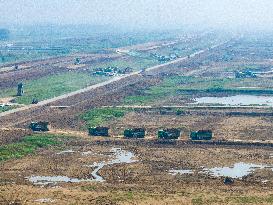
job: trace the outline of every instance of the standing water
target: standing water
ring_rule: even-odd
[[[196,170],[196,173],[202,173],[208,174],[215,177],[228,177],[241,179],[241,178],[250,174],[257,170],[268,168],[272,169],[272,171],[273,171],[272,167],[267,165],[262,165],[247,163],[239,162],[241,163],[235,163],[234,166],[230,167],[223,167],[207,168],[203,168],[202,170],[198,172]],[[169,171],[170,174],[176,176],[174,175],[181,174],[192,174],[195,172],[191,170],[175,170],[173,169]]]
[[[234,106],[239,106],[260,105],[273,106],[273,98],[272,96],[268,96],[248,95],[235,95],[237,96],[221,97],[204,97],[193,99],[197,102],[191,104],[218,104]]]
[[[114,148],[110,150],[113,153],[114,159],[106,162],[104,161],[97,163],[92,164],[94,165],[86,165],[89,167],[95,167],[95,169],[91,172],[92,178],[88,179],[68,178],[70,177],[64,176],[33,176],[25,178],[27,179],[31,182],[36,185],[45,185],[52,184],[56,185],[58,183],[66,183],[70,182],[70,183],[91,182],[101,182],[105,181],[102,176],[101,177],[98,173],[104,166],[118,164],[127,163],[132,163],[138,161],[133,159],[135,155],[131,152],[123,150],[119,148]]]
[[[209,169],[204,169],[204,173],[217,177],[222,177],[220,176],[226,177],[237,178],[241,178],[259,169],[269,168],[268,166],[264,165],[252,164],[248,163],[244,163],[240,162],[241,163],[237,163],[232,167],[217,167]]]

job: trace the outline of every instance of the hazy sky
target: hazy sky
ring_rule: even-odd
[[[168,27],[181,26],[185,24],[199,24],[211,26],[221,26],[226,27],[235,26],[256,26],[273,27],[273,0],[0,0],[0,24],[30,24],[43,23],[66,24],[111,24],[120,26],[153,27]]]

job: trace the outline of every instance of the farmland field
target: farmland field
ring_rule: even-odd
[[[16,102],[22,104],[30,104],[34,98],[36,99],[43,100],[67,93],[78,90],[85,87],[107,80],[107,77],[98,77],[89,75],[84,73],[74,72],[66,72],[68,73],[54,75],[41,78],[37,80],[28,81],[24,82],[24,95],[16,98]],[[0,97],[8,97],[16,95],[17,91],[17,88],[10,89],[4,90],[0,92]]]
[[[4,67],[2,69],[6,77],[3,77],[3,81],[0,85],[2,88],[0,92],[0,98],[7,97],[13,97],[16,93],[17,86],[21,81],[25,86],[25,92],[24,96],[16,98],[16,103],[23,104],[30,104],[34,98],[39,100],[39,101],[47,99],[87,87],[87,86],[107,80],[110,78],[103,76],[93,76],[92,74],[96,68],[104,68],[115,67],[121,69],[130,68],[134,71],[139,71],[139,70],[157,65],[161,63],[155,58],[148,56],[133,56],[125,54],[121,54],[117,55],[113,54],[103,54],[100,56],[94,56],[86,54],[79,55],[80,62],[79,65],[75,65],[75,60],[78,56],[72,56],[64,58],[58,58],[50,60],[41,60],[33,64],[31,63],[19,64],[19,70],[12,68],[6,73]],[[187,38],[179,41],[178,46],[186,43],[188,52],[193,53],[200,49],[206,48],[207,44],[203,43],[208,41],[210,45],[218,43],[221,38],[217,38],[212,41],[210,35],[206,35],[197,38],[202,40],[197,43],[198,48],[196,48],[195,42],[197,37],[190,40]],[[162,50],[167,49],[165,44],[161,44],[159,40],[159,46],[151,50],[152,51],[162,54]],[[180,57],[184,57],[186,55],[181,53]],[[53,64],[52,68],[47,64]],[[18,75],[17,79],[13,77]],[[7,80],[8,78],[12,78],[12,80]],[[144,44],[144,47],[149,46]],[[187,45],[189,41],[191,44]]]
[[[93,75],[94,69],[114,67],[123,68],[130,67],[136,71],[156,65],[162,65],[136,74],[123,74],[121,79],[47,103],[8,113],[2,112],[0,119],[0,204],[38,204],[42,203],[61,204],[207,204],[273,204],[272,191],[273,182],[272,97],[273,93],[271,44],[269,44],[271,37],[235,36],[229,40],[210,34],[194,38],[165,40],[169,43],[157,41],[111,49],[113,53],[94,56],[83,54],[45,62],[37,62],[47,71],[52,64],[55,73],[46,71],[44,76],[36,75],[25,81],[25,96],[15,98],[17,103],[29,104],[34,97],[41,100],[78,90],[87,86],[114,79],[110,76]],[[158,139],[158,131],[170,128],[179,129],[181,133],[178,140],[166,140]],[[211,141],[192,141],[189,134],[198,130],[210,130],[214,133]],[[146,135],[144,139],[128,139],[123,137],[124,129],[144,128]],[[28,127],[32,121],[42,121],[49,122],[49,133],[34,133]],[[88,136],[88,128],[97,126],[109,127],[109,137]],[[16,85],[6,81],[0,92],[1,98],[11,97],[16,94]],[[185,58],[159,61],[162,56],[169,56],[174,52]],[[73,63],[78,56],[80,60],[79,66]],[[23,73],[32,68],[19,71]],[[191,55],[200,50],[199,54]]]

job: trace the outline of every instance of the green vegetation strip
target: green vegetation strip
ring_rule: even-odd
[[[5,161],[5,160],[21,158],[29,154],[31,154],[35,152],[38,148],[45,148],[50,146],[54,146],[62,144],[58,137],[53,135],[35,135],[31,136],[27,136],[23,138],[20,142],[14,143],[0,147],[0,161]]]
[[[123,117],[128,111],[127,109],[117,108],[95,108],[81,115],[81,117],[86,123],[88,127],[93,127],[100,126],[107,122],[108,121]]]
[[[0,113],[3,112],[4,112],[17,108],[17,106],[6,106],[4,107],[0,107]]]
[[[24,92],[25,90],[24,96],[16,98],[16,102],[22,104],[30,104],[33,98],[39,99],[39,101],[52,98],[56,96],[60,96],[60,95],[75,91],[94,84],[99,83],[109,78],[105,77],[100,77],[92,76],[89,74],[77,72],[69,72],[60,74],[48,76],[35,80],[23,82],[24,84]],[[3,97],[14,96],[16,93],[16,88],[11,89],[7,89],[0,92],[0,98]]]
[[[148,89],[144,91],[141,91],[142,93],[138,95],[133,96],[129,96],[124,99],[124,104],[129,105],[146,105],[146,104],[155,102],[159,100],[165,99],[168,96],[174,95],[177,89],[177,84],[180,79],[176,78],[165,78],[161,84],[156,86],[153,86]]]

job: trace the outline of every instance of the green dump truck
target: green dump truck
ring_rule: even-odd
[[[50,124],[47,122],[43,122],[39,121],[41,122],[31,122],[30,126],[28,127],[33,131],[41,132],[45,132],[49,131],[48,125]]]
[[[190,137],[191,140],[211,140],[213,136],[213,134],[211,130],[198,130],[200,131],[195,131],[191,132]]]
[[[167,129],[159,130],[158,133],[158,138],[161,139],[178,139],[180,137],[181,133],[182,132],[178,129],[173,128],[171,129]]]
[[[124,137],[127,138],[144,138],[145,136],[145,129],[143,128],[133,128],[131,129],[126,129],[124,132]]]
[[[101,136],[108,137],[109,135],[109,128],[107,127],[92,127],[90,128],[89,129],[89,135],[94,136]]]

